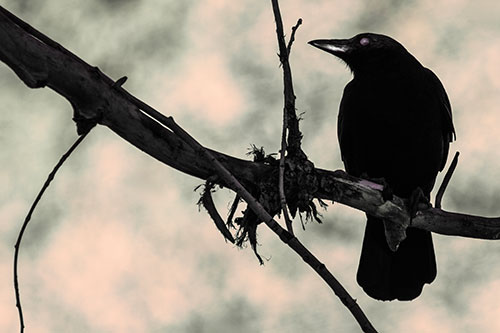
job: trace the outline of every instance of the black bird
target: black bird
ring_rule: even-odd
[[[352,71],[354,77],[345,87],[338,116],[338,136],[342,157],[347,173],[358,177],[383,178],[395,195],[405,198],[415,197],[415,193],[422,192],[428,200],[438,172],[442,170],[446,162],[450,143],[455,137],[450,104],[443,85],[434,73],[420,64],[399,42],[385,35],[369,33],[363,33],[349,39],[323,39],[310,41],[309,44],[334,55],[344,61]],[[385,239],[383,220],[368,215],[362,250],[356,280],[368,295],[379,300],[412,300],[420,295],[424,284],[433,282],[436,275],[436,261],[430,232],[410,227],[407,231],[407,237],[395,252],[391,251]]]

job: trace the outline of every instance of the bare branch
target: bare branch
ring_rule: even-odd
[[[54,178],[57,172],[67,159],[84,139],[88,133],[87,131],[77,139],[68,150],[60,159],[48,176],[40,191],[32,204],[19,232],[15,245],[13,270],[14,278],[14,285],[16,300],[16,306],[18,311],[20,326],[20,333],[24,332],[25,327],[18,281],[18,262],[20,247],[24,233],[31,219],[31,217],[40,200]]]
[[[293,43],[295,39],[295,35],[296,31],[298,28],[302,23],[302,19],[300,17],[294,27],[292,27],[292,31],[289,42],[288,43],[287,50],[288,58],[291,52],[291,48]]]
[[[125,94],[124,89],[115,87],[115,81],[101,72],[97,67],[93,67],[38,31],[34,34],[30,33],[35,29],[24,30],[20,24],[13,22],[4,15],[6,10],[0,7],[0,60],[7,64],[29,87],[49,87],[67,99],[74,109],[74,119],[97,119],[101,117],[100,124],[108,127],[117,134],[141,150],[158,160],[180,171],[204,180],[216,173],[207,161],[200,161],[195,152],[174,134],[149,116],[140,111],[139,107],[130,101],[129,93]],[[213,152],[221,162],[229,168],[238,178],[250,183],[254,183],[271,169],[263,163],[256,163],[236,158],[217,152]]]
[[[284,90],[284,111],[287,116],[287,126],[289,130],[288,141],[288,151],[291,156],[298,156],[303,155],[301,148],[301,143],[302,135],[299,129],[298,120],[295,111],[295,98],[293,87],[291,71],[289,63],[289,53],[285,43],[282,20],[278,2],[277,0],[272,0],[272,4],[276,25],[276,32],[278,41],[280,62],[281,62],[283,70]]]
[[[287,147],[287,133],[290,125],[288,120],[290,111],[286,108],[287,103],[285,98],[285,106],[283,110],[283,123],[282,127],[281,148],[280,152],[279,173],[279,191],[281,208],[285,221],[286,226],[288,231],[293,235],[293,227],[292,222],[288,213],[284,184],[285,172],[285,159]],[[296,31],[302,22],[302,19],[299,19],[296,25],[292,29],[292,33],[288,45],[286,58],[289,59],[290,54]],[[291,89],[293,95],[293,88],[292,81],[290,76],[290,81],[287,81],[285,87],[285,91]],[[293,113],[296,118],[295,110],[294,99],[292,99]],[[287,96],[286,92],[285,96]],[[279,8],[278,11],[279,14]]]
[[[302,22],[301,18],[292,29],[291,37],[287,48],[285,41],[282,21],[278,0],[272,0],[273,10],[277,29],[276,30],[279,48],[280,60],[283,69],[284,85],[284,98],[283,127],[282,132],[279,171],[279,191],[281,207],[285,220],[287,228],[293,237],[292,222],[288,214],[284,185],[285,161],[285,155],[288,142],[288,157],[296,161],[300,164],[306,164],[308,161],[306,156],[303,152],[301,146],[302,135],[299,129],[299,122],[295,110],[295,99],[289,58],[296,31]],[[350,311],[365,333],[376,331],[362,310],[348,293],[345,289],[325,267],[324,271],[328,272],[328,279],[317,270],[318,273],[329,285],[342,302]],[[301,256],[302,253],[285,241]],[[279,235],[270,223],[265,223]],[[302,247],[303,247],[295,236],[293,239]],[[314,268],[311,263],[304,259],[307,262]],[[288,138],[285,136],[288,131]],[[263,221],[268,221],[268,217]],[[280,227],[276,222],[276,227]],[[253,211],[258,212],[252,207]],[[320,262],[313,257],[315,261]]]
[[[222,218],[218,212],[213,201],[212,194],[211,192],[214,184],[208,181],[205,184],[205,186],[200,202],[204,207],[207,211],[214,222],[217,228],[222,234],[225,240],[229,240],[232,244],[236,243],[233,237]]]
[[[324,264],[322,263],[295,237],[282,228],[262,206],[214,156],[185,131],[175,123],[170,116],[171,124],[170,129],[185,141],[189,145],[212,163],[216,169],[219,176],[224,179],[226,183],[231,184],[232,188],[236,188],[237,193],[245,200],[250,207],[257,215],[279,238],[291,248],[310,266],[318,273],[351,312],[360,325],[364,332],[376,332],[366,316],[356,302],[332,274],[328,270]]]
[[[371,215],[403,225],[409,223],[410,215],[406,207],[405,200],[395,196],[389,201],[385,201],[382,194],[383,186],[369,181],[350,176],[342,170],[331,171],[316,169],[321,188],[314,196],[318,198],[332,200],[360,210]],[[450,212],[435,208],[430,208],[418,212],[411,220],[410,226],[445,235],[495,240],[500,238],[500,217],[493,218]]]
[[[237,208],[240,202],[241,198],[237,193],[230,208],[226,223],[226,225],[228,228],[233,227],[233,218]]]

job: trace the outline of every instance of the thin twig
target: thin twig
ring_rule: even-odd
[[[204,207],[214,222],[217,228],[222,234],[224,236],[225,240],[229,240],[234,245],[235,241],[232,235],[228,229],[225,223],[218,212],[213,201],[211,191],[214,185],[207,180],[202,196],[201,201]]]
[[[211,152],[202,146],[190,135],[183,129],[176,124],[172,117],[167,117],[170,129],[181,138],[192,148],[202,156],[212,163],[218,175],[232,188],[236,189],[237,193],[246,201],[248,205],[255,213],[280,239],[297,253],[310,267],[314,269],[329,286],[340,299],[342,303],[346,306],[358,322],[364,332],[376,332],[366,316],[356,302],[334,276],[328,270],[325,265],[318,260],[296,237],[292,235],[279,225],[267,211],[262,206],[221,163],[214,156]]]
[[[56,165],[48,176],[42,188],[35,199],[25,219],[18,235],[17,240],[15,244],[14,261],[14,284],[16,299],[16,306],[18,309],[20,325],[20,333],[24,332],[25,327],[20,296],[19,288],[18,275],[18,260],[20,247],[22,238],[30,220],[31,220],[31,216],[44,193],[54,178],[56,173],[66,160],[84,139],[89,132],[86,132],[81,135],[72,145],[64,155],[60,159]]]
[[[288,56],[289,56],[291,52],[291,48],[293,43],[295,39],[295,35],[296,31],[298,28],[302,23],[302,20],[303,19],[299,18],[295,26],[292,27],[292,31],[289,42],[288,41],[287,52]]]
[[[458,162],[459,152],[457,151],[447,171],[440,186],[435,199],[435,207],[440,209],[441,207],[442,198],[443,198],[445,191],[454,172]]]
[[[302,155],[301,144],[302,135],[299,129],[298,119],[295,112],[295,98],[291,71],[289,63],[289,52],[284,38],[283,25],[279,5],[277,0],[271,0],[276,24],[276,31],[278,42],[280,63],[281,62],[283,70],[284,94],[284,103],[285,113],[287,114],[288,130],[288,151],[291,157]],[[297,23],[295,30],[299,27],[299,23]]]
[[[226,226],[229,228],[233,227],[233,218],[238,206],[241,199],[241,198],[237,193],[230,208],[226,223]]]

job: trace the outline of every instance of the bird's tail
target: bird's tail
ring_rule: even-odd
[[[425,283],[431,283],[436,276],[436,263],[431,233],[424,230],[413,228],[407,228],[407,238],[400,245],[397,251],[393,252],[389,249],[385,237],[383,220],[368,215],[368,217],[357,276],[358,283],[370,297],[380,300],[411,300],[419,296]]]

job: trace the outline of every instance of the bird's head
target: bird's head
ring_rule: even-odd
[[[321,39],[309,41],[309,44],[322,50],[332,54],[341,59],[347,64],[354,74],[366,74],[381,71],[387,72],[397,70],[404,64],[411,62],[418,62],[400,43],[390,37],[384,35],[371,33],[361,33],[349,39]]]

